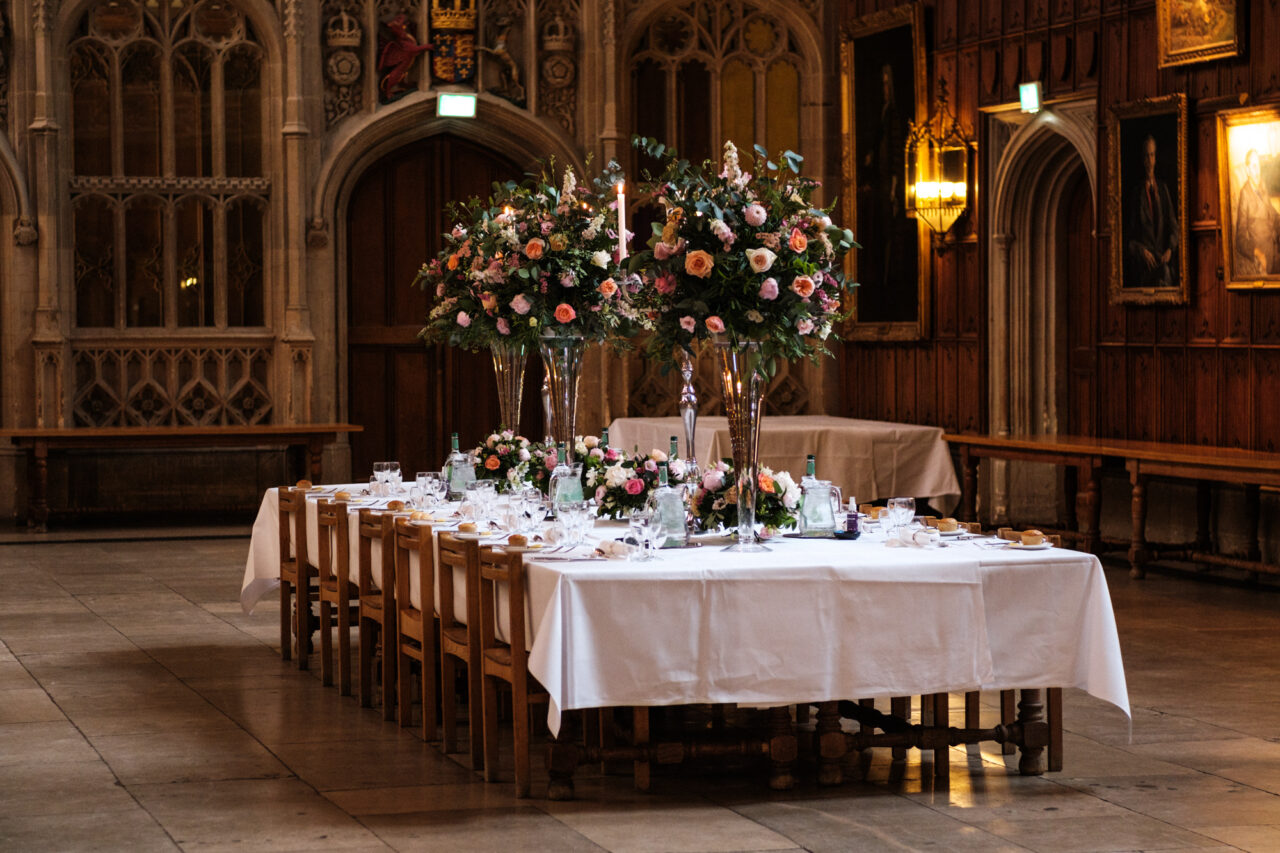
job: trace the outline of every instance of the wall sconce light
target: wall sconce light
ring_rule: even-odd
[[[946,80],[940,80],[937,101],[933,114],[921,125],[910,124],[905,150],[906,167],[907,211],[923,221],[937,234],[944,235],[966,209],[968,190],[968,166],[973,144],[948,106]]]

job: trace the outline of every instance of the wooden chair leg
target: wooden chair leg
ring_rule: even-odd
[[[310,581],[306,576],[300,574],[298,580],[295,612],[296,617],[297,668],[301,670],[309,670],[309,650],[311,629],[310,618]]]
[[[429,625],[426,630],[427,639],[423,644],[421,682],[421,704],[422,738],[428,742],[435,741],[439,737],[436,713],[437,695],[435,646],[432,635],[432,629]]]
[[[964,724],[966,728],[980,728],[980,691],[970,691],[965,693],[965,709]]]
[[[905,720],[909,719],[911,711],[911,697],[892,697],[890,701],[890,714]],[[907,753],[907,748],[900,746],[891,747],[891,756],[892,760],[897,761],[905,760]]]
[[[531,788],[529,704],[527,683],[513,684],[513,729],[515,778],[516,798],[529,798]],[[490,771],[486,762],[486,774]]]
[[[949,693],[938,693],[931,697],[933,709],[934,726],[949,727]],[[948,745],[944,745],[934,750],[934,778],[948,778],[950,774],[950,749]]]
[[[1062,688],[1048,688],[1047,693],[1047,719],[1049,726],[1048,771],[1057,772],[1063,769],[1063,757],[1064,748],[1062,722]]]
[[[484,758],[483,767],[483,778],[488,782],[497,781],[499,740],[498,679],[491,676],[484,676],[482,680],[482,724]]]
[[[283,660],[288,661],[292,659],[292,649],[294,621],[293,610],[293,584],[286,580],[282,579],[280,585],[280,624],[281,654]]]
[[[456,670],[454,659],[451,655],[441,655],[441,693],[442,715],[442,751],[446,754],[456,752],[457,748],[456,727],[457,723],[456,692]]]
[[[382,715],[385,722],[394,720],[396,705],[395,691],[396,687],[397,655],[395,647],[398,642],[398,634],[393,625],[385,623],[380,633],[382,652],[381,658],[382,666],[382,679],[380,695],[383,711]]]
[[[468,664],[468,709],[470,750],[474,769],[479,770],[484,767],[483,717],[483,701],[481,695],[483,688],[479,664]]]
[[[321,600],[318,607],[319,613],[320,661],[322,684],[326,686],[332,686],[334,681],[333,674],[333,658],[331,620],[333,615],[330,602],[326,600]]]
[[[411,700],[410,687],[411,657],[405,651],[405,642],[402,637],[397,644],[397,667],[400,677],[397,682],[396,689],[398,725],[402,728],[409,727],[411,720]]]
[[[376,626],[372,621],[362,617],[359,622],[359,680],[360,706],[367,708],[372,707],[373,689],[373,658],[375,643]]]
[[[1014,690],[1000,690],[1001,720],[1002,725],[1008,726],[1015,722],[1017,718]],[[1006,742],[1002,746],[1002,755],[1012,755],[1017,750],[1014,744]]]
[[[338,605],[338,652],[339,656],[338,665],[339,686],[340,696],[351,696],[351,658],[350,603],[345,601]]]

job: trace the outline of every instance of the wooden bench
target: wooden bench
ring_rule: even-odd
[[[1067,466],[1068,472],[1077,471],[1086,479],[1086,488],[1077,496],[1075,517],[1067,519],[1088,551],[1095,551],[1099,542],[1099,475],[1104,465],[1122,466],[1128,471],[1131,487],[1131,530],[1129,550],[1132,577],[1145,578],[1145,567],[1154,557],[1166,557],[1257,572],[1280,573],[1280,567],[1262,562],[1258,538],[1260,486],[1280,486],[1280,454],[1238,449],[1118,439],[1066,436],[947,434],[943,438],[959,451],[962,473],[961,519],[974,520],[978,461],[982,458],[1034,461]],[[1152,546],[1146,541],[1147,481],[1152,476],[1191,480],[1197,482],[1197,534],[1194,542],[1167,546]],[[1210,535],[1211,482],[1239,485],[1245,489],[1245,521],[1250,533],[1250,546],[1244,558],[1216,554]],[[1069,491],[1077,484],[1068,476]]]
[[[318,424],[231,426],[167,426],[0,429],[0,435],[26,451],[28,458],[28,526],[39,532],[46,531],[48,520],[48,456],[51,451],[78,449],[98,450],[111,449],[200,448],[279,446],[305,448],[303,470],[315,481],[321,480],[322,447],[342,434],[362,431],[364,427],[343,423]]]

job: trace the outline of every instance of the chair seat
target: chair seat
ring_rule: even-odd
[[[450,645],[455,648],[460,648],[465,649],[468,641],[468,635],[466,626],[458,625],[454,625],[443,628],[441,632],[442,642]]]

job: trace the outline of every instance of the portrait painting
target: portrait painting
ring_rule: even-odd
[[[1157,0],[1157,22],[1160,68],[1230,57],[1239,53],[1237,0]]]
[[[1280,287],[1280,108],[1230,110],[1218,115],[1218,138],[1220,203],[1225,282],[1228,288]]]
[[[1188,229],[1186,180],[1188,111],[1186,95],[1176,94],[1112,107],[1108,139],[1110,161],[1109,228],[1111,235],[1111,277],[1109,291],[1111,303],[1154,304],[1184,304],[1188,298]]]
[[[924,106],[927,91],[923,39],[923,6],[917,3],[879,12],[855,21],[846,28],[842,42],[843,190],[844,217],[861,247],[846,256],[846,273],[857,284],[847,337],[857,340],[916,340],[928,335],[930,236],[926,226],[907,214],[906,205],[905,145],[910,122],[921,123],[928,116]]]

